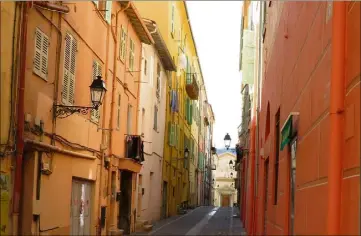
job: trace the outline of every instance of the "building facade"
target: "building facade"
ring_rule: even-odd
[[[231,149],[227,150],[219,149],[217,153],[216,167],[214,179],[215,179],[214,183],[215,189],[213,199],[214,197],[214,206],[219,207],[233,207],[237,202],[237,190],[235,187],[235,182],[237,174],[234,168],[236,161],[236,154],[235,149]]]
[[[164,145],[164,150],[162,182],[162,217],[165,217],[177,214],[177,211],[181,205],[195,206],[200,202],[198,198],[199,192],[197,187],[198,179],[201,179],[198,169],[198,162],[200,150],[199,141],[200,137],[205,137],[200,128],[201,124],[200,106],[203,106],[207,94],[203,94],[202,100],[200,100],[200,85],[204,84],[196,48],[188,15],[186,3],[174,1],[158,2],[143,2],[139,1],[135,3],[140,12],[144,17],[152,20],[158,23],[158,27],[170,52],[174,62],[177,67],[177,71],[169,74],[169,82],[165,92],[167,97],[166,126],[165,130],[166,134]],[[187,151],[188,156],[184,155]]]
[[[141,224],[146,220],[150,223],[161,219],[162,199],[161,191],[163,157],[166,117],[166,103],[167,97],[166,90],[170,80],[168,76],[176,69],[175,65],[156,23],[150,20],[144,19],[144,21],[155,42],[153,45],[142,44],[142,63],[140,81],[140,97],[138,123],[138,129],[140,134],[144,140],[144,152],[145,160],[142,164],[141,170],[138,176],[137,216]]]
[[[258,44],[260,67],[256,70],[260,76],[259,91],[256,104],[259,111],[251,120],[255,127],[249,138],[251,149],[259,150],[246,168],[248,174],[245,204],[247,208],[243,219],[248,234],[280,235],[307,234],[317,235],[324,234],[345,234],[354,235],[359,234],[360,206],[360,174],[359,170],[360,142],[360,60],[359,56],[360,40],[360,2],[288,2],[266,1],[258,12],[260,21],[255,25],[256,40]]]
[[[142,43],[151,45],[154,41],[132,2],[90,1],[73,3],[47,2],[17,2],[20,17],[17,50],[21,50],[16,67],[16,81],[19,93],[12,93],[12,101],[17,101],[16,116],[17,145],[15,155],[15,167],[13,185],[14,192],[13,207],[9,219],[12,223],[11,234],[38,234],[45,231],[48,235],[70,234],[106,234],[120,229],[127,233],[134,231],[136,211],[135,197],[136,191],[136,175],[140,171],[143,158],[141,147],[142,140],[137,129],[137,116],[139,96],[139,75]],[[99,106],[94,104],[90,99],[89,85],[98,79],[100,75],[107,90]],[[1,67],[2,74],[8,71]]]

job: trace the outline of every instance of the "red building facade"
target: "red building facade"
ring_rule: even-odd
[[[244,167],[247,177],[244,185],[246,198],[243,204],[242,217],[247,233],[269,235],[310,234],[314,235],[329,234],[360,234],[360,53],[360,2],[297,2],[267,1],[266,8],[265,30],[263,32],[263,68],[258,140],[257,146],[259,155],[255,155],[259,165],[254,165],[249,159]],[[294,126],[296,144],[294,156],[290,143],[281,150],[280,145],[284,141],[283,127],[291,115],[298,125]],[[291,166],[295,172],[293,179],[291,172]]]

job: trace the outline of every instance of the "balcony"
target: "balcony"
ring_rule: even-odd
[[[196,74],[194,73],[189,73],[188,75],[187,73],[186,86],[186,91],[188,95],[191,100],[198,100],[199,92],[199,87],[197,83],[196,76]]]

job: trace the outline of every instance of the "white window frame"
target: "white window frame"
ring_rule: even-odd
[[[33,68],[33,72],[40,77],[45,80],[47,80],[48,70],[48,59],[49,43],[49,39],[47,35],[38,28],[37,27],[35,31],[34,48],[34,55]]]

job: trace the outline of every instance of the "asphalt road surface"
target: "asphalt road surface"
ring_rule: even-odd
[[[203,207],[199,207],[191,211],[184,215],[172,217],[161,221],[154,224],[153,230],[145,234],[150,235],[246,235],[240,221],[238,208],[228,207],[217,207],[205,206]]]

